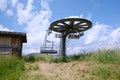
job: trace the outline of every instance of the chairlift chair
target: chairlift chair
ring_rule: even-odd
[[[45,37],[44,44],[45,45],[41,46],[40,51],[41,54],[57,54],[57,50],[55,49],[54,48],[55,44],[54,46],[54,41],[51,41],[47,40],[47,36],[52,32],[50,31],[48,29]]]

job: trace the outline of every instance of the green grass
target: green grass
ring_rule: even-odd
[[[101,64],[96,66],[95,67],[95,68],[90,71],[90,74],[93,76],[92,79],[97,80],[120,80],[120,67],[117,67],[120,65],[105,65]]]
[[[90,61],[97,61],[101,63],[108,64],[106,63],[111,64],[120,64],[120,50],[101,50],[94,52],[87,56],[86,55],[84,59]]]
[[[67,63],[65,62],[78,61],[95,61],[103,63],[112,63],[119,64],[120,62],[120,50],[119,49],[113,50],[108,50],[110,49],[106,50],[101,50],[93,52],[83,54],[70,56],[65,58],[66,57],[58,57],[54,58],[56,57],[44,56],[36,56],[24,57],[25,61],[28,62],[32,62],[41,61],[45,62],[58,63],[65,63],[63,62]]]
[[[90,69],[86,70],[88,69],[82,70],[84,71],[79,73],[81,74],[77,74],[75,75],[80,76],[80,79],[85,80],[120,80],[120,51],[119,49],[113,50],[109,50],[110,49],[106,50],[99,50],[97,51],[84,54],[69,56],[71,57],[58,57],[54,58],[47,56],[37,56],[33,57],[25,58],[26,61],[31,63],[31,64],[37,61],[37,62],[41,61],[39,62],[52,63],[57,63],[63,65],[60,63],[65,63],[74,62],[74,61],[78,63],[79,64],[86,64]],[[49,80],[53,80],[49,78],[45,78],[45,76],[40,74],[33,76],[34,79],[39,80],[43,79],[44,80],[48,79]],[[31,66],[29,70],[36,71],[34,70],[39,70],[39,69],[38,65],[33,65],[35,66]],[[59,77],[61,76],[57,76],[55,80]],[[75,63],[74,66],[76,65]],[[75,80],[77,79],[76,77]],[[60,75],[59,73],[58,75]],[[29,80],[28,78],[27,80]]]
[[[28,62],[33,63],[37,61],[48,62],[50,62],[53,58],[49,56],[41,56],[43,55],[39,56],[41,55],[37,55],[35,56],[25,56],[24,58],[25,62]]]
[[[7,58],[1,58],[0,56],[0,80],[19,80],[20,77],[22,73],[25,69],[24,64],[24,60],[16,58],[17,57]]]
[[[120,62],[120,50],[101,50],[97,51],[84,54],[76,55],[71,56],[66,58],[62,57],[58,58],[60,57],[48,59],[51,60],[49,62],[57,63],[61,63],[75,61],[94,61],[106,64],[109,63],[119,64]]]

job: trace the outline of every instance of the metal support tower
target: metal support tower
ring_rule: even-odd
[[[92,27],[92,23],[88,20],[80,18],[68,18],[64,19],[58,20],[52,23],[51,24],[49,28],[49,30],[57,32],[61,34],[60,50],[60,56],[62,57],[66,57],[66,38],[72,34],[73,34],[74,38],[76,37],[79,38],[81,36],[83,36],[83,34],[79,34],[78,36],[74,35],[77,33],[82,33],[87,30],[91,28]]]

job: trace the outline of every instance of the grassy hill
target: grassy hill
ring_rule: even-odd
[[[114,50],[101,50],[94,52],[88,53],[85,55],[75,55],[70,57],[64,58],[54,58],[47,56],[38,56],[26,58],[24,58],[24,62],[23,64],[23,60],[17,61],[21,63],[22,63],[23,67],[18,68],[18,70],[16,70],[16,74],[17,72],[19,76],[18,77],[14,79],[4,78],[3,80],[68,80],[66,79],[71,80],[120,80],[120,50],[118,49]],[[11,73],[0,73],[0,80],[2,80],[2,78],[1,78],[4,74],[4,76],[9,74]],[[4,72],[4,68],[2,67],[1,66],[3,65],[0,65],[0,70],[2,69]],[[3,64],[2,63],[2,61],[0,59],[0,64]],[[18,65],[16,62],[16,67],[21,65]],[[12,70],[11,67],[6,67]],[[15,75],[14,73],[13,75]]]

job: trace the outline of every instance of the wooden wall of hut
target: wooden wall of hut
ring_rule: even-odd
[[[22,47],[22,43],[20,38],[18,37],[0,37],[0,48],[1,46],[0,52],[3,56],[3,54],[6,55],[10,55],[8,56],[12,55],[10,56],[16,56],[21,57]],[[6,49],[5,50],[5,48],[6,48]],[[3,49],[3,50],[2,51],[2,49]]]

